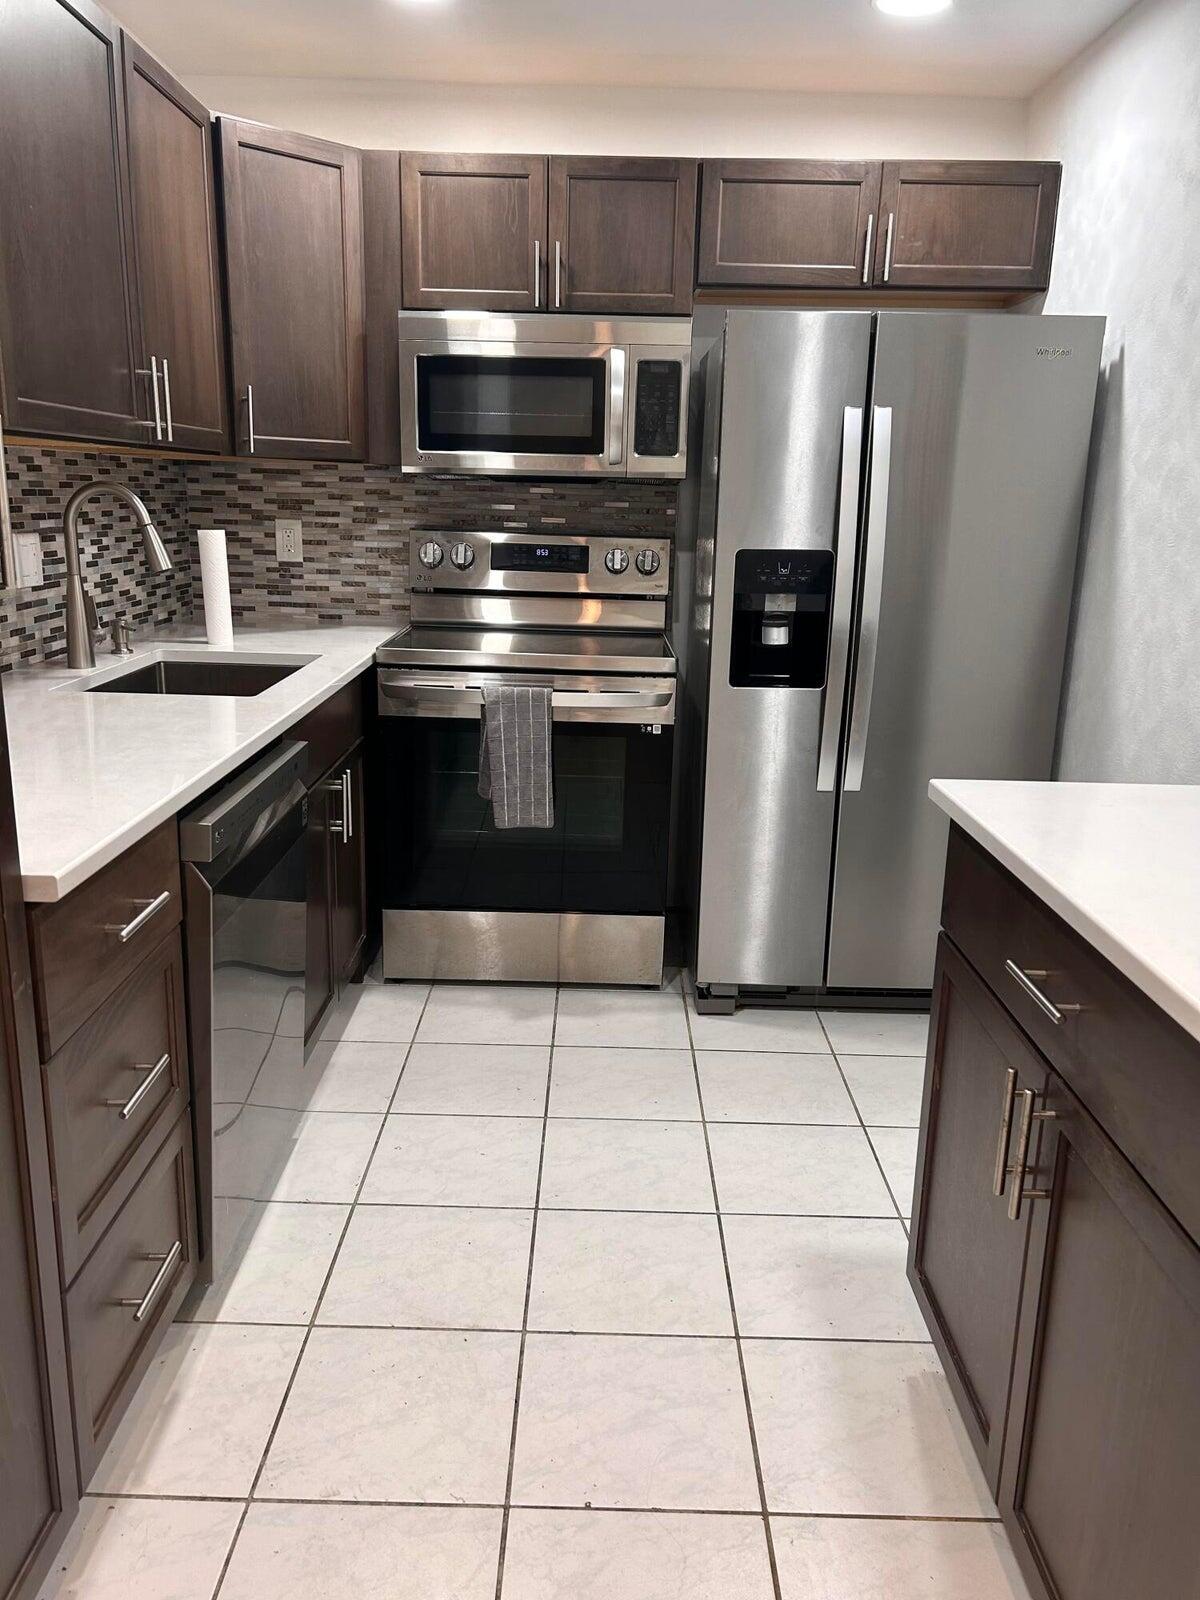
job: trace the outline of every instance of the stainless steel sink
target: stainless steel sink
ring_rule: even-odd
[[[303,663],[285,662],[280,663],[182,660],[169,658],[156,661],[88,686],[85,692],[98,693],[215,696],[246,698],[255,696],[298,671]]]

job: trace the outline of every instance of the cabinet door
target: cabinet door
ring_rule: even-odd
[[[910,162],[884,163],[874,281],[899,288],[974,288],[1000,290],[1034,290],[1048,287],[1061,168],[1055,163],[1013,162]]]
[[[731,160],[703,162],[697,282],[702,285],[753,287],[859,287],[869,282],[879,203],[881,167],[876,162],[762,161]]]
[[[555,156],[549,163],[548,308],[583,313],[691,314],[692,305],[697,169],[695,161],[629,157]]]
[[[211,123],[208,111],[132,39],[123,34],[124,90],[128,133],[132,223],[143,348],[158,368],[159,398],[154,440],[195,449],[227,449],[227,407]]]
[[[909,1276],[993,1493],[999,1480],[1024,1264],[1030,1225],[1028,1211],[1016,1222],[1009,1220],[1010,1147],[1016,1144],[1011,1122],[1026,1090],[1043,1093],[1047,1069],[967,963],[943,935],[939,943],[918,1162],[919,1184],[910,1245]]]
[[[106,14],[86,0],[6,0],[0,15],[0,211],[6,243],[0,255],[0,409],[9,430],[129,442],[145,442],[148,391],[136,370],[141,363],[128,243],[128,200],[118,27]]]
[[[37,1055],[3,714],[0,704],[0,970],[0,1302],[0,1598],[11,1600],[33,1594],[70,1522],[77,1500],[66,1359],[45,1122],[39,1089]]]
[[[365,947],[367,927],[366,885],[364,748],[361,744],[354,750],[336,775],[340,789],[335,799],[336,819],[332,834],[333,886],[331,905],[333,968],[339,989],[355,977]]]
[[[331,910],[333,892],[331,828],[334,821],[335,799],[327,783],[319,783],[309,790],[306,848],[307,895],[305,1013],[305,1041],[309,1040],[321,1023],[334,997],[336,989],[332,953]]]
[[[540,156],[405,152],[401,157],[402,261],[404,305],[413,309],[545,310],[547,158]]]
[[[220,132],[235,419],[235,443],[240,454],[323,459],[360,459],[365,451],[364,370],[364,303],[360,161],[356,150],[259,125],[221,119]]]
[[[1200,1251],[1073,1096],[1052,1075],[1047,1107],[1054,1115],[1027,1185],[1050,1195],[1028,1202],[1034,1219],[1000,1503],[1002,1514],[1033,1592],[1057,1600],[1128,1600],[1132,1597],[1200,1595],[1200,1541],[1195,1528],[1200,1465]]]

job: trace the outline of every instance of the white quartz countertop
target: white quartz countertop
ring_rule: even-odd
[[[1200,1040],[1200,786],[934,780],[929,789],[935,803],[1189,1033]]]
[[[17,669],[2,678],[13,780],[24,895],[27,901],[59,900],[139,839],[233,771],[370,665],[376,649],[396,632],[396,624],[255,628],[236,634],[233,651],[211,649],[196,631],[174,629],[136,645],[133,655],[119,658],[101,652],[94,672],[44,666]],[[296,672],[256,696],[241,698],[84,692],[82,686],[169,655],[267,661],[279,656],[309,659]]]

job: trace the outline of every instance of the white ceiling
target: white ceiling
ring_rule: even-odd
[[[583,84],[1025,96],[1067,62],[1128,8],[1131,0],[959,0],[950,14],[911,23],[880,15],[867,0],[199,0],[109,0],[123,22],[174,70],[186,75],[320,77],[535,84]]]

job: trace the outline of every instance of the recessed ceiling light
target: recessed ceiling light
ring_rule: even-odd
[[[906,18],[922,18],[932,16],[950,9],[955,0],[872,0],[875,7],[881,12],[889,15]]]

